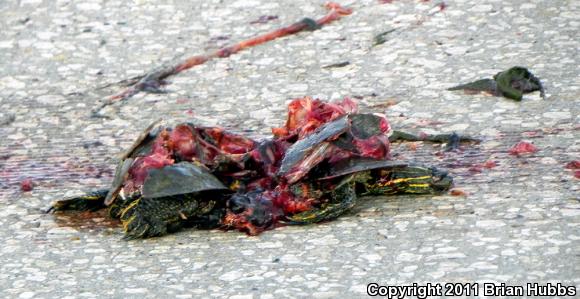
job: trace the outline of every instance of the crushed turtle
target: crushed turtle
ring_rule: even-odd
[[[463,90],[471,92],[486,92],[495,96],[501,96],[518,101],[522,101],[523,94],[538,91],[540,91],[541,98],[545,99],[545,90],[539,79],[535,76],[526,68],[516,66],[504,71],[500,72],[493,76],[493,79],[483,79],[453,87],[448,89],[449,91],[459,90]]]
[[[258,141],[215,127],[204,127],[185,122],[172,127],[165,127],[156,122],[145,131],[122,157],[110,188],[71,198],[55,201],[49,211],[108,209],[110,217],[120,219],[127,239],[133,239],[160,236],[186,227],[236,229],[254,235],[281,225],[314,223],[334,219],[352,208],[364,195],[438,194],[448,191],[452,184],[452,179],[444,170],[391,159],[390,143],[398,140],[444,142],[456,143],[475,140],[469,137],[453,134],[417,136],[392,130],[386,118],[382,115],[358,113],[357,103],[348,98],[334,104],[307,97],[294,100],[289,104],[287,121],[283,127],[272,129],[273,138]]]

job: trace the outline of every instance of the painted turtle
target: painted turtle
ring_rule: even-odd
[[[273,129],[274,138],[257,141],[214,127],[201,127],[188,123],[180,124],[172,128],[154,124],[147,129],[121,158],[111,188],[82,196],[56,201],[50,210],[95,210],[108,207],[110,216],[121,220],[128,239],[159,236],[186,226],[209,228],[237,229],[254,235],[278,225],[313,223],[332,219],[341,215],[356,204],[359,196],[401,194],[436,194],[449,190],[453,180],[444,172],[434,168],[390,160],[390,141],[399,140],[446,142],[454,143],[473,140],[456,134],[417,136],[400,132],[393,133],[385,117],[381,115],[357,113],[357,104],[348,98],[338,103],[327,103],[307,97],[290,102],[286,126]]]

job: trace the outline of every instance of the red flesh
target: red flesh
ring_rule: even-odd
[[[130,194],[136,191],[139,191],[145,180],[150,169],[157,169],[167,165],[173,164],[174,162],[169,151],[166,147],[166,142],[169,137],[169,133],[164,129],[156,138],[152,146],[151,153],[145,156],[136,158],[129,170],[129,176],[125,183],[123,188],[125,193]]]
[[[467,196],[468,194],[467,192],[461,189],[458,188],[454,188],[450,190],[450,194],[453,196]]]
[[[496,162],[492,160],[487,160],[489,161],[486,161],[483,165],[484,168],[491,169],[496,167],[497,165],[497,163]]]
[[[521,141],[515,145],[509,150],[509,154],[514,155],[519,155],[537,152],[538,151],[537,147],[530,143],[529,142]]]
[[[21,191],[22,190],[24,192],[28,192],[33,190],[33,183],[31,179],[25,179],[20,182]]]
[[[468,169],[470,172],[474,172],[478,173],[483,171],[485,167],[485,169],[491,169],[496,167],[497,165],[497,163],[496,162],[492,160],[489,160],[485,162],[480,164],[476,164]]]
[[[316,130],[320,126],[337,118],[348,113],[356,113],[358,109],[357,104],[349,98],[345,98],[342,102],[336,103],[326,103],[317,99],[313,99],[309,97],[293,100],[288,106],[288,117],[285,127],[272,129],[273,134],[277,137],[283,137],[296,136],[300,139]]]
[[[572,161],[566,164],[565,168],[570,169],[580,169],[580,160],[575,160],[573,161]]]
[[[579,160],[575,160],[566,164],[565,167],[566,169],[570,169],[574,171],[573,174],[575,178],[580,179],[580,162]]]

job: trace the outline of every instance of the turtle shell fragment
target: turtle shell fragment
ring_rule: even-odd
[[[229,189],[203,166],[187,162],[181,162],[176,164],[167,166],[157,169],[151,169],[148,176],[145,180],[142,190],[143,197],[148,198],[156,198],[207,191],[228,191]]]
[[[354,158],[343,160],[333,165],[328,169],[327,175],[318,179],[319,180],[327,180],[355,173],[360,172],[379,169],[389,169],[400,168],[408,166],[408,164],[403,162],[398,161],[384,160],[379,160],[364,158]]]
[[[282,161],[277,175],[283,178],[290,184],[294,183],[303,178],[312,169],[326,159],[332,164],[347,159],[359,157],[372,158],[376,160],[383,160],[389,157],[389,143],[387,134],[390,129],[389,125],[384,117],[372,114],[350,114],[341,117],[320,127],[314,132],[303,139],[299,140],[288,149]]]
[[[107,207],[114,201],[121,190],[126,179],[127,179],[130,168],[134,161],[134,158],[128,158],[121,161],[118,165],[116,169],[115,176],[113,180],[112,185],[108,192],[104,202]]]
[[[146,154],[150,151],[152,142],[162,129],[160,125],[161,119],[159,119],[148,126],[138,137],[129,149],[122,154],[121,159],[124,159],[137,156],[141,154]]]

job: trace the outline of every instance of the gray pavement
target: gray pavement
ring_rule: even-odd
[[[580,96],[579,55],[580,1],[488,1],[464,0],[446,1],[446,9],[437,13],[437,2],[412,0],[381,4],[376,1],[350,1],[355,13],[318,31],[301,33],[199,66],[172,79],[168,95],[141,94],[127,102],[104,109],[109,118],[89,118],[89,112],[101,98],[119,91],[120,87],[96,88],[105,84],[138,75],[157,66],[285,25],[307,16],[323,16],[322,2],[246,0],[226,1],[137,1],[0,0],[0,261],[0,297],[5,298],[305,298],[341,298],[364,297],[367,283],[398,285],[431,282],[492,282],[521,285],[527,282],[559,282],[580,289],[580,183],[564,165],[580,158]],[[151,122],[161,116],[173,122],[191,120],[199,124],[223,126],[258,137],[268,136],[270,128],[283,124],[287,101],[307,95],[324,99],[359,98],[361,110],[385,113],[394,128],[427,133],[454,131],[480,136],[484,141],[461,152],[435,156],[440,147],[420,143],[415,151],[405,145],[393,147],[399,158],[447,168],[468,196],[371,197],[349,214],[326,224],[275,229],[253,238],[237,232],[189,230],[161,238],[128,242],[120,240],[123,230],[104,217],[84,214],[57,216],[42,213],[52,200],[109,185],[117,156]],[[544,81],[548,99],[543,101],[537,93],[526,95],[523,101],[446,91],[447,87],[489,76],[515,65],[525,66]],[[522,140],[533,142],[540,151],[519,158],[508,154],[509,147]],[[381,46],[371,47],[374,35],[396,28]],[[475,164],[496,160],[498,167],[477,172],[468,170]],[[30,178],[35,186],[31,192],[20,192],[20,181]],[[249,24],[265,14],[280,17],[265,24]],[[346,67],[325,69],[321,66],[349,61]]]

